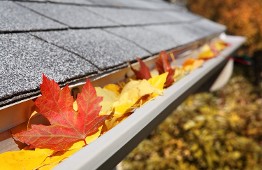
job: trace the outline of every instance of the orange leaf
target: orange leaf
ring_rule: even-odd
[[[99,112],[101,108],[99,104],[103,98],[96,96],[96,92],[94,88],[91,84],[89,80],[87,81],[78,97],[77,101],[78,105],[78,114],[73,108],[73,98],[70,94],[70,90],[68,86],[65,87],[61,90],[57,83],[53,80],[49,80],[44,74],[43,76],[43,83],[39,86],[42,94],[35,102],[38,112],[48,119],[50,123],[50,126],[40,125],[32,125],[32,129],[15,134],[14,137],[17,140],[27,144],[32,148],[48,148],[56,151],[65,150],[69,148],[72,144],[78,141],[85,141],[86,137],[97,132],[99,127],[103,124],[107,117],[108,116],[99,116]]]
[[[145,79],[147,80],[151,78],[150,70],[149,69],[145,63],[139,58],[137,58],[137,62],[138,61],[140,65],[140,69],[138,70],[134,69],[130,64],[130,66],[133,72],[135,73],[136,79],[142,79],[140,80]]]
[[[197,59],[191,58],[186,59],[183,63],[183,67],[191,65],[193,65],[196,60]]]
[[[189,58],[185,60],[183,64],[183,69],[186,71],[190,71],[188,72],[195,70],[197,68],[201,67],[203,65],[204,61],[205,60],[199,59]]]

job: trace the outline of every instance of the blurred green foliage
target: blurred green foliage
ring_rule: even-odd
[[[211,170],[215,169],[220,170],[242,169],[251,170],[261,170],[262,164],[262,99],[255,93],[252,85],[243,76],[238,74],[232,78],[225,88],[215,93],[204,93],[192,95],[181,105],[146,139],[135,149],[131,152],[121,164],[123,170],[129,170],[136,169],[140,170],[145,169],[149,170],[162,169],[176,169],[189,170],[206,169]]]

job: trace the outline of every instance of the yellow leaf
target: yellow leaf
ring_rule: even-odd
[[[214,42],[213,47],[216,49],[214,50],[220,51],[224,50],[228,45],[228,44],[221,40],[218,40]]]
[[[103,99],[101,103],[99,104],[103,107],[102,108],[99,114],[102,115],[108,115],[112,112],[113,108],[113,103],[118,100],[118,94],[114,91],[109,90],[105,88],[95,87],[98,97],[99,96],[103,97]]]
[[[205,51],[200,53],[198,57],[200,59],[209,59],[214,57],[215,56],[213,52],[211,50],[209,51]]]
[[[73,154],[81,149],[82,148],[77,148],[79,149],[75,149],[63,152],[58,152],[54,155],[50,157],[47,157],[43,163],[38,167],[37,168],[37,169],[42,170],[48,170],[52,169],[61,162],[65,159],[69,157]]]
[[[181,67],[177,67],[176,69],[175,67],[175,72],[174,76],[173,76],[175,81],[177,81],[183,77],[186,73],[185,70]]]
[[[133,89],[137,89],[138,91],[138,95],[141,97],[145,95],[150,94],[154,92],[159,93],[160,93],[162,92],[152,86],[147,80],[131,80],[130,82],[125,85],[121,93],[120,98],[122,94],[128,92],[132,91]]]
[[[193,70],[194,69],[201,67],[203,65],[204,61],[200,59],[198,59],[194,62],[193,66]]]
[[[89,144],[95,140],[100,136],[102,128],[102,127],[103,126],[99,127],[98,133],[97,131],[95,134],[88,136],[85,138],[86,144]],[[84,145],[85,147],[85,142],[83,141],[79,141],[75,143],[67,150],[72,150],[82,148]]]
[[[52,155],[53,151],[48,149],[37,149],[35,150],[27,150],[13,151],[7,152],[0,154],[0,161],[1,169],[8,170],[12,170],[12,169],[16,170],[17,169],[30,170],[35,169],[41,165],[48,156]]]
[[[110,130],[111,129],[119,123],[118,119],[116,117],[112,117],[112,119],[108,120],[105,121],[105,124],[107,128],[107,130]]]
[[[85,138],[86,144],[89,144],[95,140],[101,135],[102,127],[101,125],[98,130],[99,131],[94,134],[89,136],[88,136]]]
[[[80,141],[78,142],[77,142],[70,147],[68,151],[62,152],[58,152],[54,155],[50,157],[46,158],[46,159],[39,167],[39,169],[43,170],[47,169],[46,170],[54,168],[54,167],[65,159],[72,155],[73,154],[81,149],[85,145],[84,141]],[[102,127],[103,126],[99,127],[99,131],[96,133],[90,136],[87,136],[85,140],[87,145],[88,144],[89,144],[95,140],[100,136],[102,128]]]
[[[105,86],[104,85],[104,89],[110,90],[111,91],[118,95],[120,94],[120,87],[118,85],[114,84],[109,84]]]
[[[185,72],[185,73],[189,73],[193,70],[193,66],[191,65],[185,65],[187,66],[183,66],[183,68]]]
[[[196,69],[197,68],[201,67],[203,65],[204,61],[200,59],[189,58],[185,60],[183,64],[183,67],[184,71],[188,72],[186,71],[190,72]]]
[[[134,104],[142,97],[146,95],[153,94],[151,93],[161,94],[161,91],[158,89],[154,87],[146,80],[135,80],[137,81],[131,80],[130,82],[125,85],[120,95],[118,100],[113,104],[115,111],[113,116],[118,118],[122,116],[128,111],[129,111]]]
[[[165,83],[168,75],[167,71],[166,73],[164,73],[160,75],[155,76],[149,79],[148,81],[151,85],[161,91],[161,94],[164,88]],[[150,99],[152,99],[158,96],[160,93],[154,93],[152,94]]]
[[[140,97],[139,94],[139,90],[135,88],[133,89],[131,89],[131,90],[124,93],[121,93],[119,100],[114,103],[113,105],[115,109],[114,113],[114,117],[116,117],[118,118],[124,115],[137,101],[137,99],[138,101]]]
[[[209,59],[215,57],[216,55],[212,50],[209,45],[206,45],[202,47],[201,51],[198,56],[199,59]]]
[[[163,90],[164,88],[164,84],[165,84],[168,73],[163,73],[163,74],[155,76],[149,79],[148,82],[154,87],[160,90]]]

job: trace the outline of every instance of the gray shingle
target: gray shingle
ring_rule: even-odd
[[[22,1],[27,2],[25,1],[34,2],[47,2],[49,0],[10,0],[13,1]]]
[[[194,41],[203,37],[202,35],[195,31],[198,29],[194,28],[190,29],[188,28],[192,26],[193,25],[187,24],[182,24],[178,25],[168,25],[150,26],[146,27],[146,29],[152,30],[160,33],[164,33],[168,36],[169,36],[175,40],[179,45],[181,45],[193,42]]]
[[[89,11],[86,7],[82,6],[65,5],[57,4],[53,4],[33,3],[24,3],[20,2],[20,4],[25,6],[53,19],[65,24],[71,27],[93,27],[108,26],[112,26],[117,25],[109,20],[99,16]]]
[[[66,28],[65,26],[51,20],[35,13],[18,5],[8,1],[2,1],[0,7],[0,32],[3,31],[21,31],[34,30],[38,30],[55,29]]]
[[[64,3],[73,4],[83,4],[88,5],[92,4],[90,1],[86,0],[47,0],[50,2]]]
[[[32,36],[28,34],[2,34],[0,37],[0,56],[1,60],[0,65],[0,102],[0,106],[2,104],[2,100],[6,99],[5,103],[14,95],[19,98],[24,96],[23,93],[28,93],[33,92],[38,89],[40,84],[43,73],[59,82],[65,82],[88,75],[96,71],[96,68],[84,60],[71,53],[65,51],[55,46],[51,45]]]
[[[226,27],[222,25],[211,21],[206,19],[202,19],[197,22],[194,22],[193,25],[193,27],[197,27],[196,28],[204,30],[208,34],[218,33],[223,32],[225,31]]]
[[[33,33],[36,35],[44,39],[49,42],[53,43],[59,46],[74,52],[84,57],[90,61],[101,69],[106,69],[114,67],[118,65],[126,63],[128,61],[133,60],[138,56],[146,56],[150,54],[130,42],[113,35],[101,30],[93,29],[88,30],[75,30],[65,31],[53,32]]]
[[[225,31],[225,27],[219,24],[217,24],[211,21],[203,19],[197,21],[186,25],[185,28],[190,35],[192,35],[192,38],[193,36],[195,40],[201,39],[211,35],[218,34],[219,34]]]
[[[154,3],[158,10],[159,9],[174,10],[172,11],[176,10],[178,11],[185,10],[187,9],[183,6],[178,5],[170,3],[163,1],[152,1],[152,3]],[[144,0],[146,1],[148,0]]]
[[[132,0],[89,0],[93,2],[93,4],[104,6],[124,7],[133,8],[153,9],[172,9],[181,10],[181,7],[179,7],[175,5],[168,3],[167,3],[163,1],[150,1]]]
[[[182,10],[186,10],[186,7],[184,6],[182,6],[178,3],[173,3],[167,2],[163,0],[138,0],[140,1],[144,1],[149,2],[155,5],[155,8],[158,9],[174,10],[178,10],[180,11]]]
[[[118,23],[120,24],[127,25],[149,24],[156,24],[174,22],[178,22],[182,21],[179,18],[169,14],[168,12],[160,11],[147,11],[143,10],[127,9],[104,8],[96,8],[88,7],[88,9],[101,15],[106,18],[113,20]]]
[[[44,73],[62,84],[74,81],[95,73],[102,73],[124,66],[126,62],[134,60],[137,56],[144,57],[160,51],[169,49],[184,45],[217,33],[223,32],[225,27],[195,15],[187,11],[184,7],[177,5],[173,5],[157,0],[148,1],[144,0],[49,0],[34,0],[43,2],[26,2],[22,0],[18,2],[4,1],[0,1],[0,32],[40,30],[60,29],[69,27],[74,28],[81,28],[104,27],[105,31],[100,28],[92,29],[49,31],[13,34],[0,34],[0,56],[1,60],[0,65],[0,106],[2,106],[38,94],[39,83],[41,82],[41,74]],[[105,28],[108,26],[118,26],[113,28]],[[37,38],[29,34],[34,34]],[[128,25],[134,25],[129,28]]]
[[[155,31],[163,34],[163,33],[172,38],[180,45],[187,44],[214,34],[222,33],[225,29],[225,27],[219,24],[217,24],[211,21],[205,20],[199,20],[195,22],[181,24],[177,25],[174,24],[170,25],[162,25],[148,26],[144,28]]]
[[[159,2],[163,2],[165,0],[139,0],[142,1],[146,1]]]
[[[195,15],[190,12],[186,10],[181,10],[183,11],[167,11],[166,13],[170,15],[175,18],[178,18],[178,20],[188,22],[196,20],[200,20],[202,17]]]
[[[152,53],[157,53],[160,51],[164,50],[168,50],[177,46],[176,40],[167,34],[163,32],[150,30],[148,29],[143,29],[143,27],[122,27],[118,28],[112,28],[106,29],[106,30],[122,37],[124,37],[138,44]]]

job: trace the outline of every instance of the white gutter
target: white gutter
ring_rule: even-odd
[[[202,86],[204,82],[209,79],[216,70],[222,69],[227,60],[228,56],[243,44],[246,38],[235,36],[226,36],[225,41],[231,45],[219,54],[219,56],[204,63],[203,67],[197,69],[174,84],[165,90],[163,96],[159,96],[154,100],[147,103],[137,110],[125,120],[90,144],[64,161],[55,168],[57,170],[73,169],[82,170],[105,169],[111,169],[116,166],[118,162],[122,160],[138,143],[150,133],[152,129],[156,127],[164,118],[170,114],[172,110],[176,107],[193,91]]]

